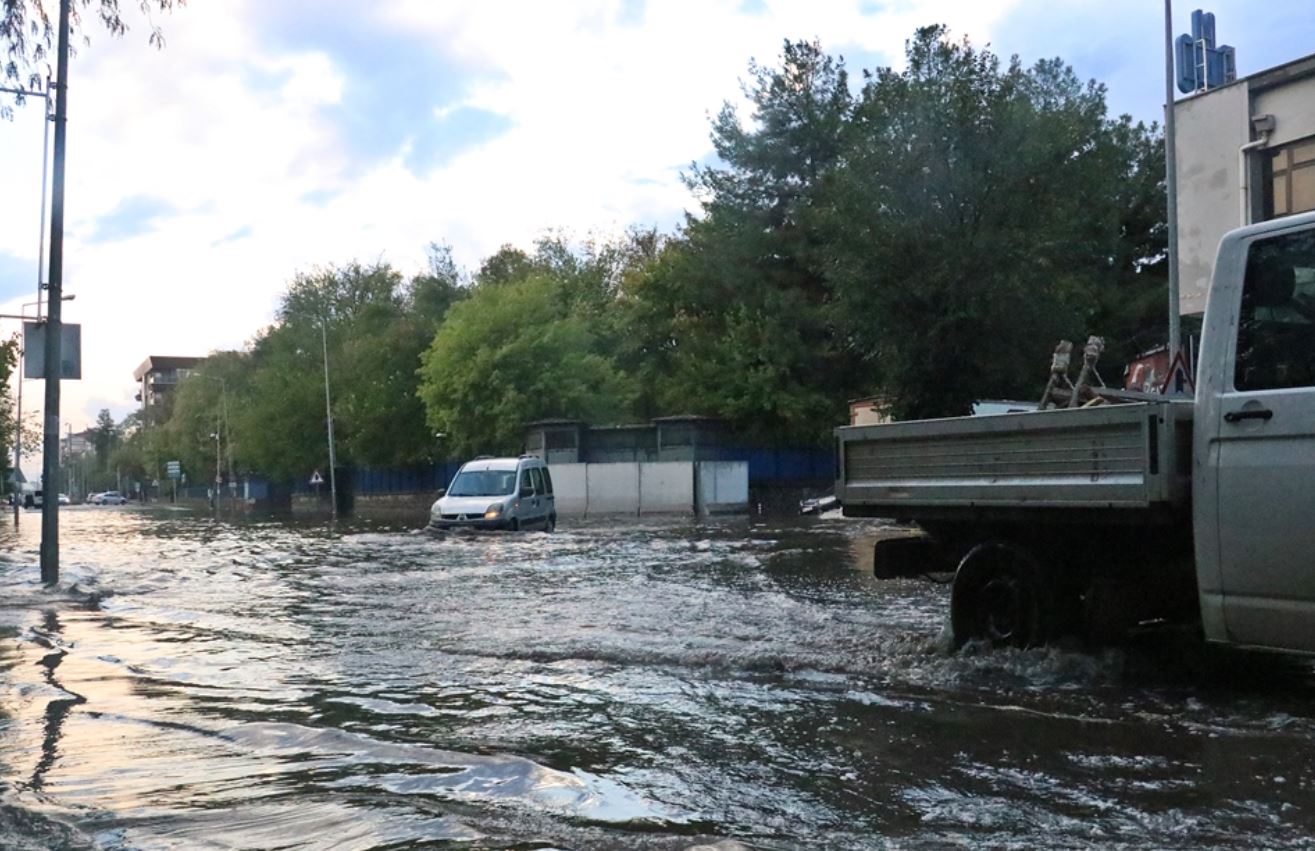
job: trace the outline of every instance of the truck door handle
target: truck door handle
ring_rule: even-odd
[[[1273,411],[1268,409],[1259,408],[1237,411],[1231,411],[1224,414],[1225,421],[1229,423],[1236,423],[1244,420],[1255,419],[1266,421],[1272,420],[1273,415]]]

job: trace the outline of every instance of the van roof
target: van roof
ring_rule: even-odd
[[[531,463],[536,462],[542,463],[538,457],[532,456],[521,456],[523,457],[478,458],[465,463],[461,469],[478,471],[489,470],[515,470],[522,461]]]

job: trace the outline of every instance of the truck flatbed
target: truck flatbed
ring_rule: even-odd
[[[837,491],[846,515],[917,519],[971,515],[979,517],[1019,509],[1091,510],[1133,514],[1182,515],[1189,506],[1193,406],[1191,400],[1165,400],[1134,403],[837,428],[838,472]]]

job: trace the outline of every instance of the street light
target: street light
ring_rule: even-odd
[[[228,462],[230,481],[233,476],[231,433],[228,416],[226,382],[222,377],[198,373],[188,377],[214,381],[220,384],[221,392],[221,419],[216,428],[216,432],[211,433],[210,437],[216,441],[216,467],[212,507],[217,508],[219,501],[219,492],[222,481],[221,448],[221,434],[226,435],[228,439]]]
[[[209,435],[215,442],[215,451],[216,455],[215,468],[215,478],[212,492],[211,507],[216,510],[218,510],[220,485],[222,481],[221,472],[221,468],[220,433],[217,431]]]
[[[329,467],[331,490],[332,516],[335,521],[338,517],[338,503],[336,485],[336,464],[330,389],[326,320],[322,317],[320,324],[322,335],[325,390],[329,461]]]

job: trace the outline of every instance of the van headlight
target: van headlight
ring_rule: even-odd
[[[504,510],[504,505],[500,503],[489,505],[484,514],[484,519],[489,520],[495,519],[501,516]]]

